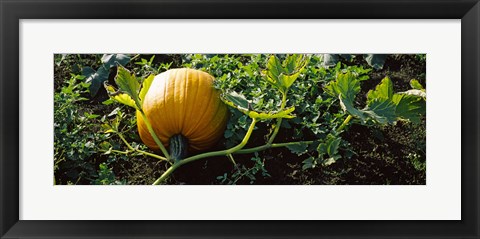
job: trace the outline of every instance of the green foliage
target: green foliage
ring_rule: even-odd
[[[355,75],[350,72],[337,74],[336,80],[328,84],[324,89],[332,96],[338,96],[342,109],[349,114],[359,119],[364,123],[368,121],[373,121],[382,124],[391,124],[398,120],[407,120],[418,123],[420,119],[425,113],[425,107],[426,93],[421,90],[414,89],[404,92],[394,93],[393,89],[393,85],[390,78],[386,77],[376,86],[374,90],[370,90],[367,94],[367,99],[366,106],[362,109],[355,108],[355,100],[360,89],[360,81],[356,79]],[[418,81],[412,80],[410,84],[416,87],[420,87]]]
[[[111,167],[110,169],[106,163],[102,163],[99,165],[98,174],[98,178],[96,178],[93,182],[93,184],[98,185],[105,185],[126,184],[125,180],[121,181],[116,180],[116,178],[114,172],[113,172]]]
[[[88,95],[89,83],[83,82],[84,76],[72,75],[65,86],[58,92],[54,93],[54,105],[55,109],[54,114],[54,166],[55,174],[60,174],[71,183],[77,183],[83,180],[91,180],[96,174],[94,166],[90,160],[92,160],[92,156],[96,154],[98,144],[108,138],[104,135],[94,133],[97,125],[91,121],[101,120],[101,116],[90,111],[81,111],[78,106],[86,103],[88,99],[82,96]],[[57,183],[67,183],[58,180]]]
[[[236,165],[234,170],[231,174],[225,173],[221,175],[216,178],[221,184],[225,184],[234,185],[241,181],[245,181],[253,185],[256,181],[258,176],[267,177],[272,177],[268,172],[265,167],[265,159],[262,159],[256,151],[254,155],[250,160],[255,164],[251,167],[247,167],[244,165]]]

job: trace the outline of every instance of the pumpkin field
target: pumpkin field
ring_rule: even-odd
[[[426,54],[54,54],[54,184],[59,185],[317,185],[426,185]]]

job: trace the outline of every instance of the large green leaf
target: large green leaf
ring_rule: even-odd
[[[378,98],[373,100],[372,100],[364,110],[368,115],[370,118],[382,124],[392,123],[396,120],[396,116],[395,112],[396,106],[391,100],[387,99]]]
[[[388,78],[390,77],[386,77],[376,86],[375,90],[370,90],[367,94],[367,103],[369,103],[374,100],[376,99],[380,99],[391,100],[393,96],[394,92],[393,91],[393,86],[392,81]]]
[[[294,54],[292,55],[288,55],[282,64],[278,58],[274,54],[270,57],[267,63],[267,69],[265,73],[267,77],[268,82],[276,87],[284,93],[288,90],[298,77],[306,65],[308,61],[306,56],[301,54]]]
[[[339,95],[340,105],[344,111],[353,116],[360,119],[364,122],[367,120],[367,116],[365,112],[354,107],[353,102],[348,100],[343,99],[341,94]]]
[[[398,118],[408,120],[415,123],[419,123],[421,118],[426,112],[426,103],[424,99],[420,97],[414,95],[402,94],[395,94],[393,97],[393,101],[396,105],[396,109],[395,113]]]
[[[386,60],[388,55],[386,54],[365,54],[364,56],[367,63],[375,69],[378,70],[382,69]]]
[[[358,109],[353,106],[352,102],[344,100],[339,96],[341,108],[351,115],[365,122],[369,120],[372,120],[382,124],[392,123],[396,118],[395,113],[395,105],[392,101],[384,99],[384,100],[380,99],[376,99],[372,101],[368,106],[363,109]]]
[[[267,63],[267,68],[266,73],[267,77],[267,81],[273,85],[279,88],[281,87],[281,86],[278,79],[280,74],[284,73],[284,70],[279,59],[274,55],[271,55]]]
[[[345,73],[341,73],[337,74],[336,80],[331,82],[326,86],[325,85],[325,90],[331,95],[337,97],[340,95],[343,100],[348,102],[353,105],[354,100],[356,96],[360,91],[360,83],[352,72],[349,71]]]
[[[126,93],[128,95],[133,99],[139,110],[140,108],[141,110],[141,105],[140,101],[139,96],[140,85],[136,78],[134,74],[132,74],[126,69],[122,66],[118,66],[117,73],[115,77],[115,81],[118,85],[119,89],[122,93]]]
[[[90,83],[89,89],[90,93],[91,96],[95,96],[100,88],[103,82],[107,81],[110,72],[110,68],[106,68],[102,66],[96,71],[90,67],[86,67],[82,69],[82,73],[85,77],[85,82]]]
[[[130,61],[130,57],[128,55],[124,54],[104,54],[101,60],[105,67],[110,68],[115,66],[118,64],[124,66]]]

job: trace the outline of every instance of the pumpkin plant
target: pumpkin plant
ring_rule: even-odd
[[[118,66],[115,79],[118,89],[105,83],[105,87],[111,98],[136,110],[138,131],[141,139],[150,149],[161,151],[161,155],[140,150],[127,142],[118,129],[118,123],[105,125],[106,133],[116,133],[128,147],[126,154],[133,152],[156,158],[165,162],[170,166],[153,184],[161,184],[178,168],[185,164],[208,157],[221,156],[228,157],[236,166],[233,154],[249,154],[272,148],[287,147],[291,150],[304,149],[309,145],[317,146],[318,156],[309,158],[305,168],[312,167],[318,163],[328,164],[339,158],[338,151],[340,140],[339,135],[350,121],[357,122],[393,123],[397,120],[417,120],[424,110],[425,90],[416,82],[412,81],[413,90],[408,92],[393,93],[392,83],[386,77],[375,89],[368,93],[367,104],[364,109],[356,109],[355,98],[360,89],[359,77],[353,72],[339,72],[334,80],[324,87],[325,91],[338,100],[347,116],[341,125],[323,138],[312,141],[302,141],[275,143],[275,139],[280,129],[283,119],[294,119],[295,106],[287,106],[289,90],[302,73],[309,60],[309,55],[294,54],[286,56],[283,62],[276,56],[272,55],[268,59],[266,69],[262,73],[263,79],[271,85],[281,97],[281,101],[277,109],[268,111],[254,110],[251,100],[239,93],[230,90],[220,92],[213,87],[214,77],[203,71],[185,68],[168,70],[156,76],[150,74],[141,85],[135,76],[121,65]],[[223,150],[206,152],[221,138],[225,130],[228,114],[227,106],[232,107],[250,118],[251,122],[242,140],[237,145]],[[248,148],[244,148],[250,138],[257,122],[273,121],[273,129],[266,138],[264,145]]]

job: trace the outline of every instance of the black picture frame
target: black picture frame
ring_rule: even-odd
[[[396,0],[305,0],[301,1],[287,0],[231,0],[144,0],[140,1],[126,0],[111,1],[107,0],[92,1],[70,0],[0,0],[1,35],[0,129],[0,238],[189,238],[356,238],[480,238],[479,215],[479,179],[478,130],[479,122],[480,16],[480,0],[420,0],[416,1]],[[187,19],[205,18],[212,19],[242,18],[258,19],[461,19],[461,73],[462,77],[461,88],[461,121],[462,125],[461,138],[462,220],[456,221],[29,221],[19,220],[19,19],[156,19],[158,18]]]

